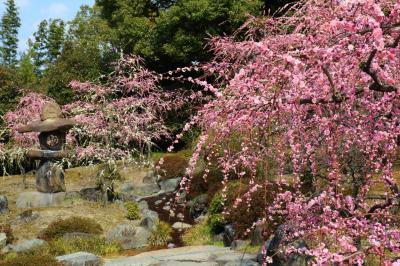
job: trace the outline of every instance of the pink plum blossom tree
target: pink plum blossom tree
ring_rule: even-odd
[[[155,141],[165,138],[170,138],[171,133],[165,125],[165,115],[172,110],[178,110],[185,102],[185,94],[178,90],[171,92],[163,90],[159,87],[160,76],[144,68],[140,59],[136,57],[125,57],[116,62],[114,72],[109,76],[104,84],[73,81],[70,85],[75,91],[76,98],[74,102],[62,108],[66,116],[73,119],[77,122],[77,126],[70,131],[67,137],[67,145],[75,150],[70,155],[69,162],[76,164],[87,164],[111,160],[126,159],[141,156],[150,150]],[[53,100],[38,93],[31,93],[22,98],[17,109],[5,115],[5,120],[10,130],[14,146],[27,148],[37,144],[37,134],[18,134],[17,128],[31,121],[40,119],[39,115],[44,102]]]
[[[392,258],[400,252],[399,208],[400,196],[398,182],[393,175],[393,166],[398,157],[400,136],[400,2],[396,0],[331,0],[308,0],[291,7],[287,15],[277,18],[255,18],[244,25],[242,30],[247,30],[247,39],[239,41],[233,37],[211,39],[211,46],[215,54],[214,60],[202,67],[216,83],[210,84],[205,78],[192,81],[204,85],[215,94],[215,98],[204,106],[186,127],[184,131],[196,124],[203,130],[186,174],[181,183],[181,191],[190,189],[190,182],[199,159],[204,157],[208,165],[216,164],[224,174],[224,194],[230,179],[245,178],[251,186],[248,192],[237,199],[235,205],[248,204],[255,191],[271,183],[281,185],[273,203],[266,207],[265,214],[257,223],[285,221],[285,237],[280,252],[284,254],[299,252],[311,256],[314,265],[363,265],[371,256],[384,265],[399,265]],[[311,175],[313,187],[308,194],[303,189],[305,172]],[[306,240],[308,247],[298,250],[291,245],[298,239]],[[384,187],[382,196],[371,200],[371,195],[377,186]],[[276,169],[274,176],[265,175],[272,169]],[[294,188],[289,191],[284,188],[288,183]],[[232,145],[232,139],[239,139],[236,145]],[[266,262],[274,260],[270,255]]]

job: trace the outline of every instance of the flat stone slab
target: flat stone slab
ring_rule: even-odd
[[[17,200],[16,203],[16,207],[19,208],[43,208],[53,206],[57,206],[61,205],[64,201],[66,197],[66,193],[65,192],[55,193],[51,193],[31,192],[24,192],[19,195]]]
[[[90,253],[84,252],[76,252],[78,253],[74,253],[57,257],[56,256],[56,260],[62,263],[63,265],[68,266],[98,266],[102,264],[102,261],[100,257]]]
[[[245,254],[228,249],[230,248],[211,246],[192,246],[190,247],[186,247],[160,250],[142,253],[136,256],[105,260],[105,266],[145,266],[156,265],[161,266],[198,265],[198,266],[207,265],[213,266],[214,265],[235,264],[239,265],[243,262],[246,266],[250,259],[255,260],[255,255],[251,255]],[[259,265],[251,260],[252,265]]]
[[[39,239],[32,239],[30,240],[22,240],[18,242],[14,245],[11,245],[10,249],[15,252],[17,253],[26,252],[31,250],[48,244],[46,241]]]

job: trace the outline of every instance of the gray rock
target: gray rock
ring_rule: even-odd
[[[138,202],[138,205],[139,207],[142,211],[150,209],[149,208],[148,203],[146,201],[142,200],[143,201]]]
[[[178,213],[177,216],[178,219],[183,220],[184,220],[184,215],[182,213]]]
[[[184,230],[188,229],[192,227],[192,225],[186,223],[180,222],[175,222],[172,226],[172,228],[179,230]]]
[[[176,245],[172,243],[169,243],[167,246],[168,249],[172,249],[176,247]]]
[[[26,210],[19,214],[18,215],[18,220],[22,223],[29,223],[39,218],[39,216],[40,216],[38,212],[34,212],[31,210]]]
[[[103,201],[103,195],[102,191],[96,188],[84,188],[80,190],[79,193],[82,199],[90,201],[101,202]]]
[[[11,250],[17,253],[26,252],[31,250],[48,244],[46,241],[39,239],[33,239],[29,240],[24,240],[20,241],[14,245],[11,246]]]
[[[143,183],[143,184],[136,186],[134,186],[133,190],[131,193],[137,196],[147,196],[151,195],[160,191],[160,187],[155,183]]]
[[[62,263],[63,265],[68,266],[98,266],[102,264],[101,258],[93,254],[85,252],[78,252],[76,253],[70,254],[62,256],[56,257],[56,260]]]
[[[232,242],[234,241],[236,235],[232,225],[226,225],[224,226],[224,230],[223,241],[225,246],[230,247]]]
[[[7,242],[7,237],[5,233],[0,233],[0,250],[6,246]]]
[[[8,200],[6,196],[0,196],[0,214],[2,214],[8,212]]]
[[[163,210],[168,211],[172,208],[171,207],[167,205],[166,204],[163,208]]]
[[[145,228],[150,231],[154,229],[156,224],[158,220],[158,217],[157,219],[153,219],[153,217],[146,217],[141,220],[140,225],[141,226]]]
[[[262,244],[264,240],[263,238],[264,226],[262,225],[257,225],[254,230],[253,229],[250,236],[251,244],[252,245],[258,245]]]
[[[132,240],[132,244],[131,248],[140,248],[148,246],[148,238],[150,237],[151,233],[150,231],[143,227],[138,227],[135,235],[133,239]]]
[[[36,173],[36,187],[39,192],[49,193],[64,192],[65,190],[64,176],[64,172],[61,166],[51,161],[47,161],[41,163]]]
[[[121,192],[126,193],[132,192],[134,188],[133,184],[129,183],[123,183],[121,186]]]
[[[158,200],[153,203],[156,205],[160,205],[162,202],[162,200]]]
[[[56,193],[52,193],[30,192],[24,192],[19,195],[19,196],[16,202],[16,207],[19,208],[41,208],[60,205],[64,202],[65,198],[65,192]]]
[[[187,206],[189,207],[190,215],[194,218],[196,218],[207,213],[207,196],[206,194],[202,194],[193,199],[193,201],[188,202]]]
[[[142,217],[148,217],[154,220],[155,221],[159,219],[159,216],[157,212],[150,210],[143,210],[142,213]]]
[[[146,228],[142,227],[135,227],[130,224],[121,224],[107,233],[107,241],[114,241],[119,242],[124,250],[138,248],[147,246],[147,240],[150,235],[150,233]]]
[[[145,175],[143,179],[143,183],[156,183],[157,179],[157,175],[155,175],[153,171],[151,171]]]
[[[164,180],[159,182],[161,189],[168,193],[168,192],[172,192],[176,190],[180,184],[181,178],[172,178],[174,179],[170,179]]]

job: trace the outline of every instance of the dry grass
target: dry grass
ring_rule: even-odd
[[[122,205],[115,203],[110,203],[107,207],[102,207],[100,203],[86,201],[79,198],[74,198],[66,200],[62,206],[57,206],[45,208],[31,209],[35,212],[39,212],[39,218],[29,223],[23,223],[18,220],[18,215],[25,209],[16,209],[16,201],[20,192],[32,191],[36,191],[35,184],[35,178],[33,174],[28,174],[26,180],[28,188],[24,189],[21,176],[10,176],[0,177],[0,195],[5,195],[8,199],[10,212],[0,216],[0,223],[10,223],[17,239],[27,239],[37,237],[40,231],[47,227],[53,221],[60,219],[64,219],[73,216],[80,216],[94,219],[101,225],[105,232],[119,224],[127,221],[125,215],[125,210]],[[85,187],[94,187],[96,182],[96,167],[80,167],[66,170],[65,179],[67,191],[78,191]]]

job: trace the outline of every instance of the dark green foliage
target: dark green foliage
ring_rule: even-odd
[[[28,88],[32,89],[36,87],[37,86],[37,82],[38,80],[36,75],[37,71],[36,67],[34,63],[34,54],[33,43],[29,38],[28,43],[28,49],[21,56],[20,62],[19,65],[19,73],[21,81],[24,87],[24,88]]]
[[[39,237],[45,240],[50,240],[55,239],[62,236],[67,233],[71,233],[76,232],[92,234],[101,234],[103,231],[101,226],[97,222],[92,219],[80,217],[74,217],[76,216],[65,219],[60,219],[53,222],[44,230],[41,233]]]
[[[17,62],[17,57],[16,59],[18,44],[18,30],[21,24],[17,8],[14,0],[8,0],[5,2],[6,10],[1,19],[0,35],[0,39],[2,44],[1,48],[1,52],[2,64],[9,66],[15,66]]]
[[[17,88],[19,87],[18,73],[15,69],[11,69],[4,66],[0,66],[0,100],[1,98],[0,105],[0,116],[4,115],[8,111],[15,107],[18,102],[18,98],[20,94]],[[1,126],[1,120],[0,123]]]
[[[209,54],[205,48],[208,37],[218,35],[231,34],[246,20],[248,15],[257,15],[261,13],[262,4],[261,0],[179,0],[175,1],[167,0],[161,1],[139,0],[97,0],[96,4],[101,7],[102,17],[107,20],[111,28],[115,31],[118,41],[112,43],[126,53],[138,54],[145,58],[152,68],[161,71],[184,65],[189,65],[195,61],[203,61],[209,58]]]
[[[191,62],[196,61],[203,62],[209,58],[209,54],[205,48],[208,37],[213,36],[227,34],[232,34],[247,18],[249,14],[256,15],[260,14],[262,2],[255,0],[250,1],[242,0],[180,0],[166,11],[161,13],[157,19],[152,38],[149,43],[154,46],[155,54],[153,60],[159,63],[168,62],[169,66],[165,68],[191,64]]]
[[[159,175],[161,180],[164,180],[172,178],[181,177],[185,174],[185,171],[188,165],[188,159],[182,156],[178,155],[169,155],[162,158],[163,162],[164,163],[160,164],[160,160],[155,163],[156,167],[159,167],[159,169],[156,169],[156,173]]]
[[[59,19],[56,19],[52,20],[52,18],[49,22],[48,34],[47,41],[47,49],[48,53],[47,57],[49,62],[54,62],[57,58],[60,55],[65,36],[65,22]]]
[[[47,49],[48,27],[48,22],[47,20],[43,20],[39,23],[38,30],[33,34],[34,38],[33,48],[34,52],[33,57],[35,66],[37,71],[37,75],[41,75],[45,66],[47,62]]]
[[[0,224],[0,231],[1,233],[5,233],[7,238],[7,244],[11,244],[15,239],[15,237],[14,237],[12,229],[10,224]]]
[[[224,227],[226,223],[223,214],[222,216],[222,212],[224,208],[224,200],[221,193],[217,193],[212,200],[209,207],[208,212],[208,222],[213,233],[217,234],[223,231]]]
[[[45,266],[62,266],[62,264],[57,261],[53,256],[49,255],[45,255],[41,254],[42,255],[28,254],[20,254],[14,258],[3,260],[5,261],[0,261],[0,266]]]
[[[139,207],[137,203],[132,201],[129,201],[124,203],[124,207],[125,207],[127,211],[126,217],[130,220],[137,220],[141,219],[141,212]]]
[[[110,46],[113,35],[106,22],[99,17],[99,9],[86,6],[82,6],[76,16],[69,24],[69,30],[61,52],[56,61],[46,70],[42,81],[42,85],[45,89],[47,94],[52,97],[60,104],[66,104],[71,102],[73,98],[73,93],[68,84],[73,80],[84,81],[93,81],[98,79],[102,75],[111,72],[111,62],[117,58],[117,54]]]

